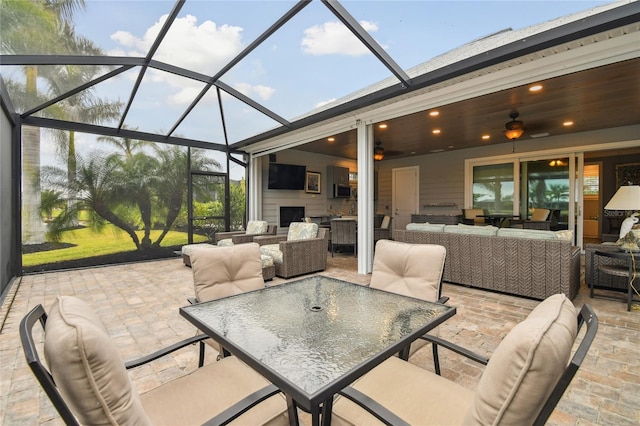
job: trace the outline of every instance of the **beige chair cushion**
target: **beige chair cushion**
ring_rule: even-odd
[[[473,400],[473,392],[456,383],[396,357],[391,357],[355,382],[352,387],[364,393],[412,425],[462,425],[465,414]],[[334,404],[332,426],[345,426],[378,425],[383,424],[345,397],[339,396]]]
[[[391,220],[390,216],[386,215],[385,215],[381,223],[380,228],[381,229],[388,229],[390,224],[390,220]]]
[[[262,275],[261,257],[259,245],[255,242],[224,247],[218,247],[214,250],[196,247],[192,249],[190,258],[192,269],[195,295],[198,301],[208,301],[265,287]]]
[[[381,240],[376,243],[370,286],[379,289],[407,296],[418,298],[429,301],[437,301],[446,255],[446,250],[443,246],[431,244],[412,244],[388,240]]]
[[[287,237],[287,241],[297,240],[304,239],[316,238],[318,233],[318,224],[314,223],[296,222],[292,222],[289,226]]]
[[[484,215],[484,210],[482,209],[465,209],[464,211],[464,215],[465,219],[474,219],[479,215]]]
[[[250,235],[257,234],[262,234],[267,232],[268,228],[268,222],[266,221],[248,221],[246,229],[246,234]]]
[[[476,395],[463,424],[507,424],[518,425],[531,423],[537,415],[568,364],[572,349],[577,333],[576,311],[570,300],[563,294],[556,294],[544,300],[531,312],[527,318],[512,329],[498,346],[485,369],[476,389]]]
[[[370,282],[371,287],[403,295],[434,302],[438,300],[446,255],[446,250],[443,246],[430,244],[411,244],[389,240],[380,240],[376,243],[372,274]],[[418,339],[411,344],[410,355],[429,343],[424,340]],[[429,334],[437,336],[440,330],[436,328],[431,330]]]
[[[475,393],[451,381],[396,357],[391,357],[355,382],[352,386],[378,402],[410,424],[421,425],[514,425],[532,424],[567,365],[577,332],[576,310],[570,300],[560,293],[550,297],[539,304],[526,319],[511,330],[496,349],[484,371]],[[364,410],[345,398],[339,397],[333,407],[333,425],[372,425],[380,423]]]
[[[153,426],[200,425],[247,395],[265,387],[270,383],[260,375],[233,356],[230,356],[196,369],[191,373],[166,383],[139,396]],[[286,413],[286,400],[282,394],[278,394],[261,403],[231,423],[233,425],[288,425]]]
[[[52,375],[61,394],[81,423],[89,425],[111,424],[130,425],[147,425],[151,423],[142,407],[137,393],[134,389],[117,349],[94,310],[81,300],[70,296],[59,296],[49,311],[45,331],[44,353]]]
[[[532,221],[546,221],[549,215],[550,211],[549,209],[536,208],[533,212],[530,219]]]

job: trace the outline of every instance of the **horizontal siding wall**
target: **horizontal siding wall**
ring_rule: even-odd
[[[640,125],[600,131],[588,132],[538,139],[524,138],[515,142],[515,151],[512,143],[500,141],[481,148],[466,149],[405,158],[396,160],[385,160],[374,164],[377,177],[377,195],[374,205],[374,212],[392,216],[392,169],[401,167],[418,166],[420,170],[420,214],[458,215],[464,206],[464,172],[465,160],[470,159],[510,155],[533,156],[537,151],[561,149],[572,151],[572,147],[579,147],[589,152],[589,145],[597,145],[621,141],[637,140],[640,133]],[[263,158],[263,210],[265,218],[270,223],[278,223],[277,211],[280,205],[305,206],[307,215],[321,215],[333,212],[347,213],[352,202],[342,199],[327,199],[326,174],[326,165],[348,167],[352,173],[357,171],[357,162],[337,157],[327,156],[296,150],[286,150],[277,153],[277,163],[306,164],[309,171],[320,171],[322,175],[322,193],[318,195],[306,194],[302,191],[273,191],[267,190],[268,159]],[[437,207],[433,204],[454,204],[454,207]]]
[[[306,193],[302,190],[268,190],[268,179],[269,161],[268,156],[262,157],[262,187],[263,219],[269,223],[279,225],[279,210],[281,206],[304,206],[306,216],[321,216],[331,214],[348,214],[350,208],[358,209],[354,201],[349,199],[327,199],[329,192],[327,181],[327,166],[338,166],[347,168],[352,172],[357,172],[357,162],[337,157],[315,154],[293,149],[277,152],[275,163],[301,165],[305,165],[308,171],[321,173],[321,194]],[[288,229],[279,229],[277,233],[286,233]]]

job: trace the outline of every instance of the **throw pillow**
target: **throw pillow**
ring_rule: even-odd
[[[248,221],[246,230],[246,234],[252,235],[255,234],[262,234],[267,232],[268,228],[268,222],[264,221]]]
[[[295,240],[315,238],[317,237],[318,229],[318,224],[314,223],[292,222],[289,227],[287,238],[288,241]]]

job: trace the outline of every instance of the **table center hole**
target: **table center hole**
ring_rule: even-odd
[[[312,306],[310,309],[311,311],[316,312],[322,311],[323,308],[320,306]]]

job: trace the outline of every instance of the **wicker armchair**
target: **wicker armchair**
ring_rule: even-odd
[[[277,225],[268,225],[267,223],[267,228],[266,232],[256,233],[249,233],[245,230],[241,231],[217,232],[214,236],[214,244],[218,244],[221,240],[231,239],[232,244],[240,244],[253,242],[254,237],[258,236],[267,235],[277,235]],[[255,221],[250,221],[247,225],[247,231],[250,227],[250,224]],[[254,222],[260,222],[259,220]]]
[[[324,270],[326,268],[328,240],[328,229],[324,228],[318,228],[316,237],[310,238],[291,240],[284,235],[272,236],[259,236],[254,239],[261,247],[261,253],[269,255],[273,257],[277,276],[283,278],[289,278],[295,276]],[[315,225],[317,228],[317,224],[303,224],[306,225]]]

